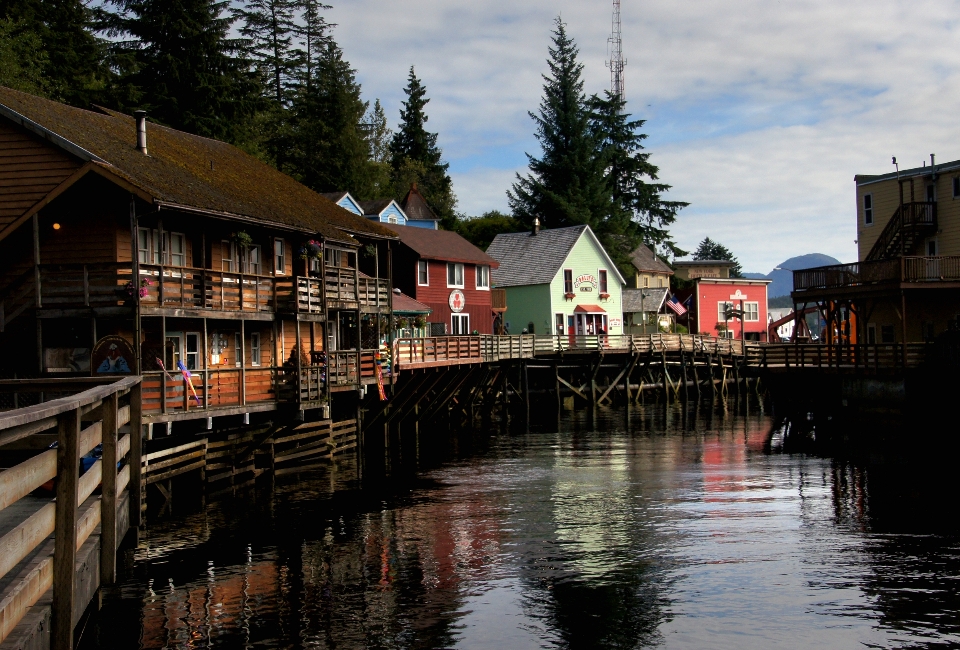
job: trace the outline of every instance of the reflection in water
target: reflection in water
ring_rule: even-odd
[[[949,646],[960,643],[959,546],[952,518],[916,516],[917,505],[929,502],[929,466],[913,474],[899,464],[865,463],[770,451],[771,419],[762,415],[659,408],[630,412],[602,409],[595,420],[580,412],[567,415],[560,433],[500,434],[472,457],[454,458],[406,483],[360,486],[349,463],[332,471],[280,477],[239,494],[211,500],[150,527],[139,549],[129,552],[121,586],[105,595],[104,607],[87,628],[82,643],[91,648],[279,647],[284,648],[435,648],[632,647],[705,648]]]

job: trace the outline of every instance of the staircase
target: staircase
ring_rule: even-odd
[[[936,233],[937,229],[936,202],[910,202],[903,204],[896,210],[867,256],[864,261],[877,261],[911,254],[918,241]]]
[[[13,320],[35,304],[35,294],[34,271],[31,267],[0,290],[0,332],[4,331],[9,324]]]

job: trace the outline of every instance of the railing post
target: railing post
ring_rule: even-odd
[[[142,380],[131,388],[129,395],[129,409],[130,415],[129,422],[130,450],[128,463],[130,467],[129,498],[129,514],[130,524],[134,529],[139,541],[139,530],[142,520],[142,385]]]
[[[116,580],[117,518],[117,464],[118,460],[117,435],[117,408],[118,396],[116,391],[102,400],[102,478],[101,521],[100,562],[100,585],[113,584]]]
[[[77,517],[78,505],[80,412],[79,405],[74,409],[58,416],[57,478],[56,487],[54,556],[52,585],[53,593],[51,650],[73,650],[74,642],[73,614],[75,601],[75,572],[77,537]]]

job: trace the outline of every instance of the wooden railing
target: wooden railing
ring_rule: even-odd
[[[743,356],[751,343],[740,340],[697,335],[657,333],[653,334],[600,335],[576,336],[562,335],[536,336],[535,350],[539,354],[550,354],[559,352],[600,351],[628,351],[641,353],[652,352],[674,352],[678,351]]]
[[[324,267],[324,276],[325,296],[327,300],[342,302],[356,302],[358,299],[358,283],[359,277],[356,269],[344,267]]]
[[[926,343],[857,344],[840,346],[832,345],[785,343],[787,344],[768,344],[757,347],[753,364],[765,368],[828,368],[873,371],[890,370],[894,371],[918,367],[928,359],[932,349],[932,344]]]
[[[141,308],[169,307],[231,311],[276,311],[278,302],[286,302],[292,294],[293,279],[289,278],[181,267],[164,267],[140,264],[140,280],[147,280],[150,284],[144,288],[146,295],[140,298]]]
[[[415,337],[397,339],[394,344],[394,364],[398,369],[434,365],[455,365],[461,363],[478,363],[507,359],[533,358],[535,341],[533,335],[499,336],[481,335],[472,336]]]
[[[132,296],[133,292],[127,289],[132,277],[132,271],[129,264],[108,263],[104,264],[70,264],[40,265],[40,307],[47,308],[89,307],[118,306]]]
[[[276,402],[281,369],[274,367],[257,366],[244,368],[234,367],[220,367],[203,370],[191,370],[191,381],[196,394],[195,398],[180,373],[168,375],[161,371],[147,371],[143,373],[143,413],[149,415],[234,409],[250,405],[262,405]]]
[[[960,281],[960,256],[939,256],[931,257],[909,256],[889,260],[869,261],[840,265],[834,265],[794,271],[794,292],[815,289],[841,288],[884,283],[952,281]]]
[[[937,218],[936,202],[908,202],[898,207],[866,257],[866,261],[876,261],[889,257],[893,257],[909,251],[915,238],[931,230],[936,230]],[[910,239],[910,245],[904,245],[905,239]],[[897,250],[899,244],[903,250]]]
[[[389,299],[390,287],[389,282],[385,279],[376,278],[360,277],[358,281],[359,301],[361,305],[386,309],[389,305]]]
[[[5,639],[42,596],[52,587],[52,610],[51,649],[72,650],[74,628],[87,603],[76,599],[94,597],[97,584],[109,584],[116,580],[116,550],[129,525],[139,526],[141,501],[140,378],[128,377],[110,384],[96,386],[70,396],[0,413],[0,446],[22,445],[35,438],[55,438],[56,447],[47,449],[0,473],[0,512],[6,532],[0,539],[0,575],[5,585],[0,595],[0,643]],[[78,552],[100,525],[99,576],[93,576],[93,584],[81,593],[81,584],[91,582],[77,579]],[[85,389],[91,383],[68,380],[2,381],[1,389],[25,392],[34,389],[67,392],[79,385]],[[94,461],[81,475],[81,459],[102,444],[102,459]],[[34,491],[53,481],[56,499],[33,495]],[[34,559],[10,581],[7,575],[29,557]],[[129,433],[123,435],[120,428],[129,424]],[[100,486],[101,496],[93,495]]]

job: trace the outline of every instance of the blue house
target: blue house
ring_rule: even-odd
[[[357,201],[350,193],[346,191],[323,193],[323,196],[329,199],[341,207],[355,214],[383,223],[411,226],[436,230],[438,226],[438,220],[427,205],[414,184],[401,205],[392,199],[378,199],[366,201]]]
[[[348,192],[328,192],[321,194],[326,198],[332,201],[341,207],[357,215],[363,216],[363,211],[358,201]]]
[[[359,202],[363,216],[371,220],[387,223],[401,225],[407,225],[407,216],[396,201],[392,199],[374,199],[376,200],[362,201]]]

